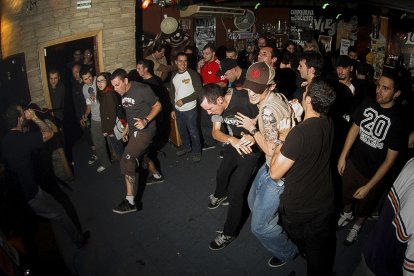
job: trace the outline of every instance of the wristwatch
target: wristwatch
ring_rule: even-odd
[[[149,120],[145,117],[143,120],[145,121],[147,125],[149,124]]]
[[[249,131],[252,136],[254,136],[258,131],[259,133],[259,130],[255,128]]]

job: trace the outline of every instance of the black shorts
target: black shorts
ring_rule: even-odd
[[[352,204],[356,200],[356,204],[355,215],[358,217],[366,217],[370,215],[375,209],[379,201],[383,195],[386,191],[386,187],[383,180],[379,182],[369,191],[367,195],[364,199],[358,200],[353,197],[353,195],[358,189],[366,184],[370,180],[361,174],[350,160],[351,159],[347,159],[347,163],[344,172],[342,176],[343,192],[343,204],[345,205]]]

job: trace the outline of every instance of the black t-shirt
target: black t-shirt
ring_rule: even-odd
[[[366,98],[370,98],[375,99],[376,93],[376,84],[366,79],[356,79],[353,83],[356,89],[358,100],[355,106],[356,107]]]
[[[158,76],[155,75],[148,79],[143,79],[142,82],[149,85],[157,97],[158,97],[158,101],[162,104],[162,111],[165,115],[167,113],[169,117],[172,109],[172,108],[168,90],[167,90],[162,81]]]
[[[72,77],[71,79],[72,87],[72,94],[75,111],[77,122],[79,122],[82,117],[83,114],[85,114],[86,108],[85,98],[84,97],[82,87],[83,89],[83,84],[79,82]]]
[[[330,114],[335,122],[335,126],[341,123],[341,127],[350,127],[351,124],[350,117],[353,111],[355,97],[352,93],[350,88],[344,84],[338,81],[334,81],[329,83],[334,89],[336,93],[336,99],[331,109],[330,110]]]
[[[212,118],[213,123],[218,121],[226,124],[229,135],[239,138],[241,138],[241,132],[248,133],[248,130],[237,126],[237,121],[235,115],[239,112],[246,116],[250,118],[255,118],[258,114],[258,109],[257,105],[251,104],[249,101],[248,94],[246,90],[234,90],[228,106],[221,115],[213,115]]]
[[[242,87],[243,83],[244,84],[246,77],[247,70],[246,69],[242,69],[242,72],[239,79],[238,79],[232,83],[231,82],[231,87]]]
[[[276,76],[277,82],[277,86],[278,92],[279,92],[285,95],[288,100],[292,100],[294,97],[294,93],[298,88],[296,82],[296,77],[297,75],[295,71],[290,68],[284,68],[279,70]]]
[[[330,155],[333,138],[333,122],[326,116],[308,119],[292,129],[286,138],[285,142],[281,149],[282,155],[296,162],[287,173],[285,177],[285,187],[284,192],[281,196],[281,206],[290,212],[305,213],[312,213],[316,212],[321,213],[329,213],[333,211],[333,187],[330,168]]]
[[[31,155],[34,151],[42,147],[43,143],[42,135],[40,132],[28,133],[23,133],[19,131],[9,131],[3,139],[2,146],[3,157],[8,169],[16,175],[23,192],[25,198],[28,202],[35,196],[38,190],[38,187],[35,180]]]
[[[122,105],[126,112],[127,122],[129,127],[129,131],[132,136],[133,132],[139,130],[133,125],[137,121],[133,119],[136,118],[144,119],[151,111],[152,106],[158,101],[158,99],[152,90],[149,85],[132,81],[130,89],[123,95],[122,100]],[[147,127],[140,131],[150,132],[155,133],[156,127],[155,120],[151,121]]]
[[[366,99],[359,107],[354,114],[353,118],[356,125],[360,127],[359,135],[355,141],[353,150],[351,151],[350,158],[352,162],[365,177],[371,178],[385,159],[388,149],[396,151],[401,151],[406,141],[400,115],[399,107],[396,105],[390,108],[383,108],[375,101],[371,99]]]

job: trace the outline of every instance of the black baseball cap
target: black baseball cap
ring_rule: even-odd
[[[226,58],[220,61],[220,69],[216,74],[216,76],[222,76],[229,70],[234,68],[238,66],[237,61],[234,59]]]
[[[353,63],[351,58],[349,56],[345,55],[341,55],[341,57],[340,55],[336,61],[336,67],[348,67],[354,65],[354,63]]]

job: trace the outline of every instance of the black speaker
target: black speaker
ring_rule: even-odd
[[[18,104],[23,106],[27,106],[31,101],[30,91],[27,78],[25,61],[25,57],[24,53],[20,53],[6,58],[0,63],[0,109],[3,110],[10,104]]]

